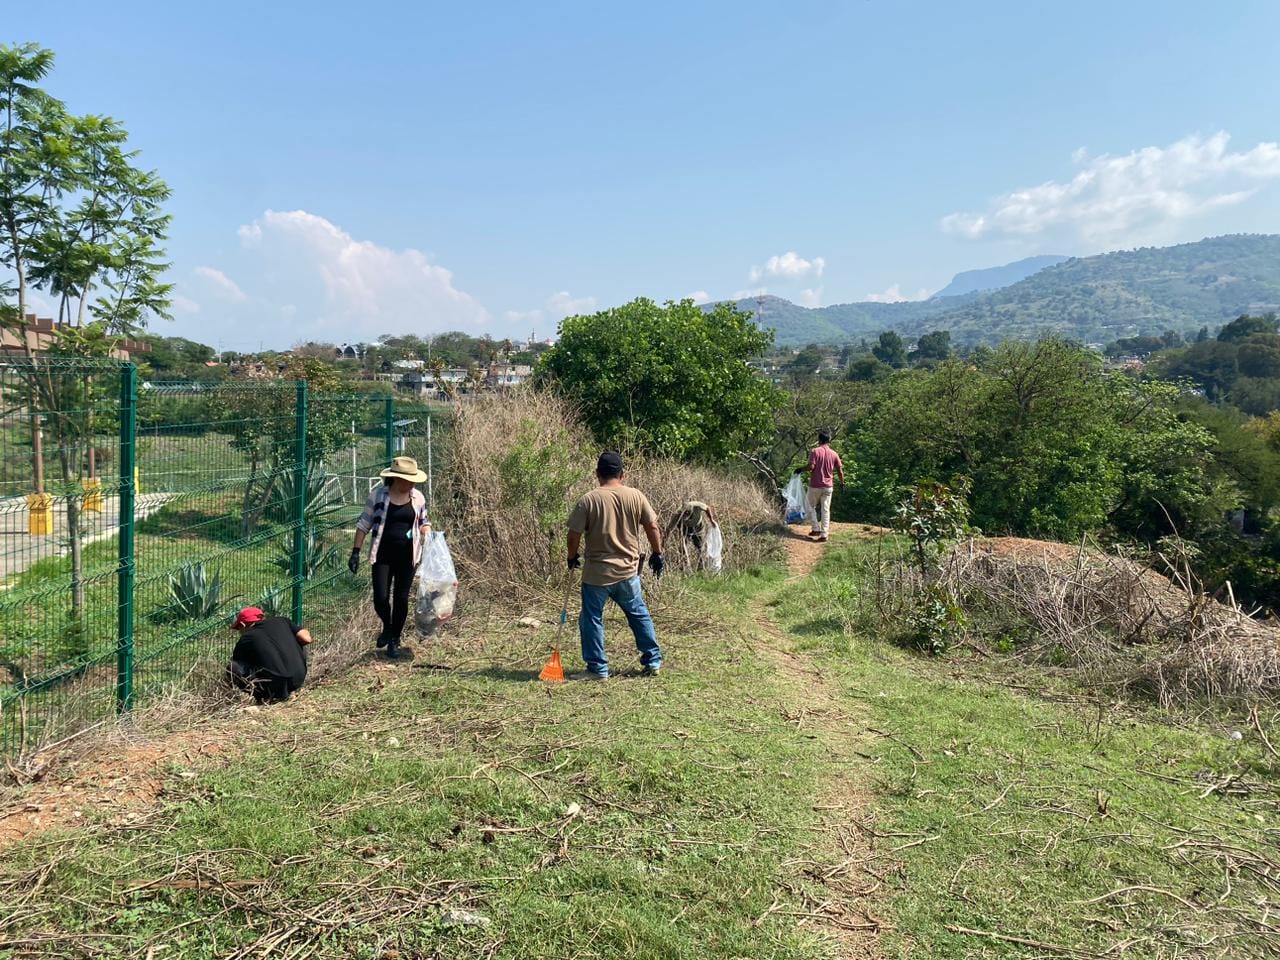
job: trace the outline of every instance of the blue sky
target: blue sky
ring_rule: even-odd
[[[788,2],[462,4],[285,2],[193,4],[64,0],[6,11],[7,40],[39,42],[59,54],[48,88],[77,111],[108,113],[125,122],[143,158],[173,186],[172,278],[178,285],[177,320],[157,329],[235,348],[281,347],[313,337],[341,342],[448,329],[547,335],[563,314],[635,298],[719,297],[760,289],[812,304],[920,296],[943,286],[955,272],[1045,252],[1079,254],[1242,231],[1280,233],[1280,76],[1269,53],[1280,30],[1280,4],[1179,2]]]

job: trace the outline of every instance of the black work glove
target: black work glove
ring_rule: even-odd
[[[579,569],[581,565],[581,560],[579,554],[574,554],[567,559],[567,569],[572,570]]]
[[[348,567],[351,573],[354,575],[358,572],[360,557],[360,548],[353,548],[348,559]]]
[[[794,475],[798,476],[804,474],[804,467],[794,469]]]
[[[650,568],[656,576],[661,576],[665,568],[665,561],[661,553],[655,553],[649,559],[649,564]]]

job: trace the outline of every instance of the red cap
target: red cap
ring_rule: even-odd
[[[251,607],[241,609],[232,624],[232,629],[239,629],[250,626],[265,619],[265,614],[263,610],[257,607]]]

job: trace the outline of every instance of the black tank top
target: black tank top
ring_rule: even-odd
[[[398,505],[389,503],[382,535],[379,546],[379,551],[385,550],[399,552],[411,549],[412,534],[416,518],[412,502]]]

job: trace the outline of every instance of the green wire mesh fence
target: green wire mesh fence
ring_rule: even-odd
[[[298,619],[360,601],[366,584],[345,572],[346,549],[364,500],[393,455],[433,460],[432,430],[439,424],[430,407],[405,407],[389,397],[355,393],[310,393],[304,382],[269,380],[211,384],[139,381],[133,365],[111,362],[2,360],[0,369],[0,754],[19,754],[104,720],[161,691],[180,687],[228,656],[234,638],[227,624],[234,611],[249,604]]]

